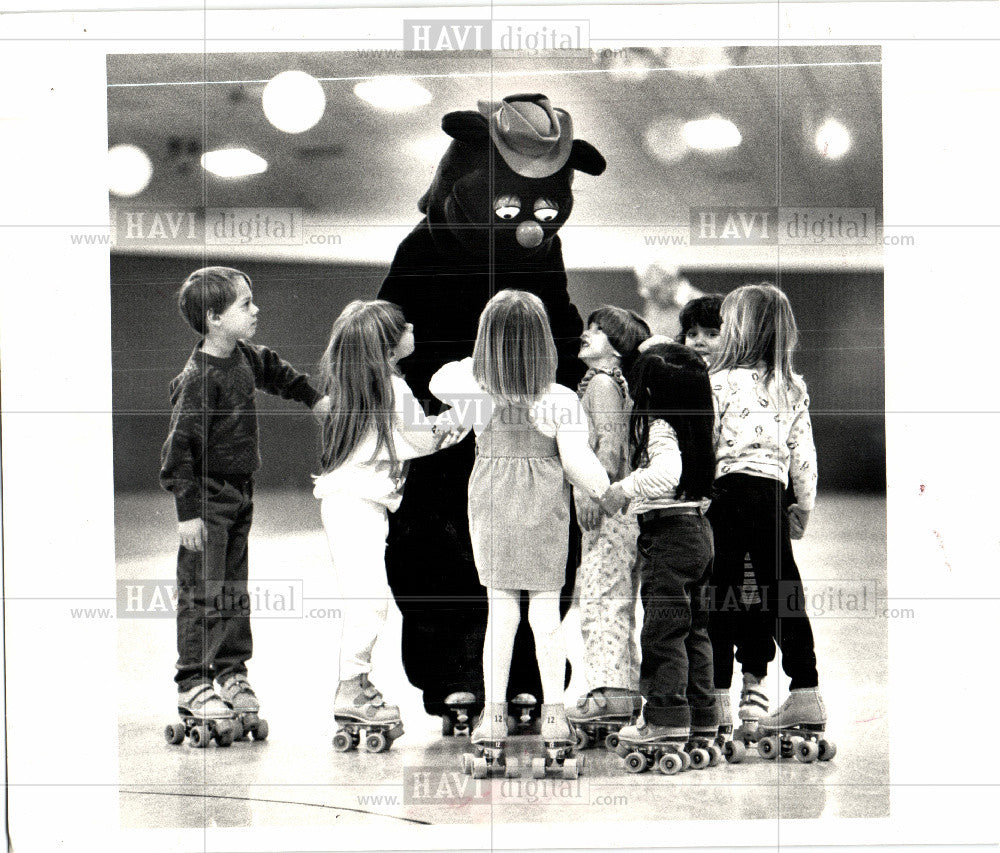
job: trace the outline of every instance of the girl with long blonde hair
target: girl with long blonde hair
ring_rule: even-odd
[[[716,412],[715,431],[716,465],[715,493],[709,512],[715,543],[714,585],[716,596],[709,627],[713,648],[716,693],[728,696],[733,670],[732,648],[738,633],[765,631],[774,638],[782,652],[782,667],[791,680],[789,697],[776,712],[758,719],[761,736],[790,732],[813,742],[801,755],[824,758],[833,757],[832,745],[816,738],[825,728],[826,710],[818,688],[818,672],[812,630],[805,609],[801,578],[792,551],[791,540],[802,538],[814,506],[817,483],[817,465],[805,381],[794,371],[793,356],[799,333],[788,298],[780,289],[767,282],[742,286],[725,297],[722,306],[722,344],[710,374]],[[736,606],[743,577],[745,555],[749,554],[765,606],[746,611]],[[791,478],[797,501],[784,509],[783,494]],[[761,625],[745,625],[741,620],[763,620]]]
[[[549,753],[536,771],[553,762],[575,762],[569,756],[574,742],[562,700],[566,654],[560,628],[559,595],[566,579],[571,483],[598,500],[609,487],[609,477],[589,445],[588,420],[574,391],[555,383],[557,355],[546,311],[539,297],[523,291],[503,290],[489,301],[481,316],[472,358],[444,365],[430,381],[430,392],[446,403],[476,431],[476,459],[468,487],[468,515],[474,557],[481,582],[488,590],[489,611],[483,654],[485,709],[470,738],[481,754],[465,766],[478,775],[486,774],[489,764],[507,764],[507,773],[515,773],[516,761],[503,757],[508,730],[506,701],[513,645],[520,618],[521,590],[529,592],[528,619],[534,638],[543,694],[541,735]]]
[[[329,409],[322,413],[322,474],[315,477],[314,495],[321,500],[321,513],[337,580],[345,602],[340,655],[340,679],[334,706],[334,718],[342,728],[333,742],[338,749],[349,749],[356,745],[358,727],[377,737],[366,742],[369,749],[381,751],[403,732],[398,706],[388,705],[369,679],[372,650],[384,623],[391,595],[384,561],[389,512],[397,510],[402,496],[406,460],[425,455],[454,442],[460,433],[440,430],[435,418],[426,418],[396,364],[414,351],[413,329],[396,305],[380,300],[351,302],[335,321],[318,371],[323,391],[330,399]]]

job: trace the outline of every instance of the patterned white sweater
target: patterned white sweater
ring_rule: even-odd
[[[800,395],[790,389],[787,407],[782,407],[774,388],[761,380],[766,369],[760,366],[756,368],[734,368],[712,374],[711,379],[716,415],[715,426],[716,478],[733,473],[745,473],[774,479],[787,486],[790,477],[795,490],[796,501],[805,511],[814,509],[818,476],[816,452],[811,425],[808,393]]]

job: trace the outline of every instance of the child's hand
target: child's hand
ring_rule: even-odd
[[[619,483],[614,483],[604,494],[599,501],[602,509],[606,514],[611,515],[625,507],[629,503],[629,499],[625,494],[623,489]]]
[[[650,347],[662,344],[675,343],[677,342],[675,340],[664,335],[656,334],[647,339],[638,346],[638,352],[644,352]]]
[[[601,508],[599,503],[581,491],[574,489],[574,500],[577,520],[583,530],[590,531],[595,529],[600,525],[601,515]]]
[[[196,518],[178,523],[178,529],[181,546],[188,550],[196,552],[203,552],[207,538],[207,530],[203,519],[199,518]]]
[[[325,415],[329,412],[331,405],[331,399],[329,395],[325,395],[316,402],[312,408],[312,412],[314,416],[318,421],[322,421]]]
[[[796,540],[802,539],[808,523],[810,515],[810,511],[803,509],[797,504],[791,504],[787,509],[791,539]]]
[[[448,428],[436,426],[432,429],[432,433],[437,437],[437,441],[436,448],[439,450],[448,448],[458,443],[465,435],[467,431],[464,427],[458,425]]]

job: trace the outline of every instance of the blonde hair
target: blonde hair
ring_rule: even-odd
[[[751,368],[763,363],[765,367],[764,381],[771,384],[784,408],[798,401],[807,393],[803,381],[794,371],[792,357],[798,341],[798,329],[788,298],[780,289],[768,282],[741,286],[728,294],[722,302],[721,311],[722,325],[720,351],[710,371],[714,373],[733,368]]]
[[[375,455],[387,447],[393,468],[398,464],[392,436],[392,423],[395,404],[391,378],[399,373],[389,360],[393,349],[399,344],[406,327],[403,311],[395,304],[380,300],[368,301],[355,300],[348,304],[333,324],[329,341],[320,363],[319,374],[321,392],[330,397],[331,404],[322,421],[322,466],[324,472],[332,471],[344,463],[374,428],[376,436]]]
[[[537,401],[556,380],[557,353],[545,307],[538,297],[528,292],[508,289],[499,292],[488,302],[480,317],[473,355],[473,373],[476,380],[491,396],[506,404],[529,405]]]

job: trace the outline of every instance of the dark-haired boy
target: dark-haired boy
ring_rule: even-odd
[[[252,654],[248,590],[248,536],[252,519],[253,475],[260,465],[255,394],[256,388],[315,408],[323,403],[306,375],[298,372],[269,349],[248,343],[257,330],[259,309],[253,302],[250,277],[229,267],[208,267],[192,272],[177,296],[181,314],[201,338],[181,373],[170,384],[172,411],[169,433],[161,451],[160,484],[175,496],[179,535],[177,629],[178,658],[176,678],[179,709],[201,719],[223,719],[257,714],[260,705],[247,679],[246,662]],[[259,728],[253,735],[263,737],[267,730]]]

